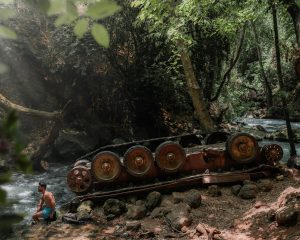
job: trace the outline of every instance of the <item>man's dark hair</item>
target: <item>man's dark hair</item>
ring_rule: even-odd
[[[39,186],[44,187],[46,189],[47,186],[45,182],[39,182]]]

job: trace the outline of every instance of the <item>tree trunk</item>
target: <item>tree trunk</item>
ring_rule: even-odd
[[[26,115],[31,116],[39,117],[49,119],[56,119],[61,117],[62,112],[58,111],[50,112],[42,111],[28,108],[14,103],[9,100],[1,94],[0,95],[0,106],[4,108],[6,110],[14,110],[17,112],[19,112]]]
[[[184,70],[186,80],[189,93],[191,97],[196,113],[198,119],[202,127],[207,131],[213,131],[214,127],[214,125],[211,117],[207,108],[207,106],[204,100],[204,98],[202,90],[199,85],[197,81],[188,50],[183,44],[180,44],[181,49],[180,51],[180,55]]]
[[[21,113],[26,115],[44,118],[53,121],[53,125],[50,130],[48,135],[46,137],[40,144],[36,152],[35,151],[31,157],[31,160],[34,170],[40,170],[44,168],[41,165],[41,161],[43,157],[54,142],[58,136],[59,132],[63,125],[63,116],[67,107],[71,101],[68,101],[65,105],[62,110],[58,111],[51,112],[41,111],[21,106],[12,102],[6,98],[0,93],[0,106],[7,110],[14,110]]]
[[[255,24],[254,22],[251,22],[252,27],[255,39],[256,44],[256,48],[260,67],[261,75],[264,81],[263,80],[266,96],[267,104],[268,108],[272,107],[273,105],[272,90],[269,82],[265,73],[263,63],[261,50],[258,38],[258,36]]]
[[[283,1],[286,5],[287,3],[287,10],[291,16],[292,17],[295,33],[298,46],[299,48],[300,46],[300,8],[295,1],[296,0],[285,0]]]
[[[283,91],[285,90],[282,76],[281,65],[280,49],[279,44],[278,30],[277,17],[277,12],[274,0],[269,0],[269,3],[271,8],[273,20],[274,38],[275,49],[276,53],[277,73],[279,84],[280,90]],[[295,164],[295,158],[297,154],[295,146],[293,139],[293,134],[290,121],[286,98],[283,95],[281,98],[284,111],[287,129],[288,136],[290,147],[290,157],[287,163],[288,167],[293,167]]]

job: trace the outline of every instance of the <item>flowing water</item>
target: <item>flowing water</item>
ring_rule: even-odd
[[[5,208],[3,212],[10,213],[12,212],[24,214],[24,220],[19,224],[29,224],[31,221],[31,216],[35,211],[37,207],[38,202],[42,194],[38,192],[38,183],[42,181],[47,183],[47,190],[53,192],[55,197],[57,206],[58,208],[69,200],[76,195],[70,192],[66,186],[66,179],[67,173],[71,166],[64,166],[61,164],[53,163],[49,165],[49,171],[43,173],[31,175],[26,175],[19,173],[15,173],[12,175],[11,182],[7,184],[1,186],[7,193],[8,199],[11,203],[10,207]]]
[[[31,216],[35,211],[41,195],[37,190],[39,180],[48,183],[47,189],[54,193],[58,208],[76,195],[70,192],[66,186],[66,176],[68,171],[71,167],[70,165],[66,166],[56,163],[49,164],[49,165],[49,171],[44,173],[32,175],[26,175],[18,173],[13,173],[12,180],[10,183],[0,186],[7,191],[8,200],[14,201],[9,209],[8,207],[5,211],[9,212],[24,213],[25,217],[23,221],[19,224],[28,225],[31,220]],[[285,121],[281,120],[259,119],[239,119],[238,122],[251,126],[260,125],[264,127],[269,132],[271,132],[285,127]],[[268,143],[276,143],[283,147],[284,153],[284,157],[282,161],[286,162],[289,156],[289,144],[286,142],[278,142],[265,140],[259,143],[260,145],[264,145]],[[293,128],[300,128],[300,122],[292,124]],[[296,144],[298,154],[300,154],[300,144]]]

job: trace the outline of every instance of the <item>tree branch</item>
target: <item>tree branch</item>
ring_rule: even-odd
[[[227,79],[228,79],[230,74],[232,70],[236,64],[239,58],[242,48],[242,47],[244,40],[245,32],[246,28],[246,24],[244,24],[243,28],[240,34],[239,42],[237,51],[235,56],[233,60],[232,58],[230,61],[231,63],[229,67],[223,76],[222,81],[217,91],[215,96],[214,97],[209,100],[211,101],[216,101],[220,95],[222,89],[225,84]]]

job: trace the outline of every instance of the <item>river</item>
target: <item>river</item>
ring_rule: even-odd
[[[37,190],[39,180],[48,183],[47,189],[54,193],[57,203],[58,208],[76,195],[70,192],[66,186],[66,176],[68,171],[71,167],[70,165],[66,166],[58,163],[49,163],[49,171],[43,173],[31,175],[26,175],[19,173],[14,173],[10,183],[0,186],[7,191],[8,200],[13,201],[12,205],[4,211],[10,212],[23,213],[25,217],[24,220],[19,225],[28,225],[31,220],[31,216],[35,211],[40,195]],[[237,122],[245,124],[249,126],[261,125],[269,132],[271,132],[285,127],[285,121],[281,120],[259,119],[238,119]],[[286,162],[289,156],[289,144],[286,142],[280,142],[262,140],[259,144],[264,145],[268,143],[276,143],[282,146],[284,153],[283,162]],[[300,128],[300,123],[298,122],[292,124],[293,128]],[[300,152],[300,144],[296,144],[298,155]]]

